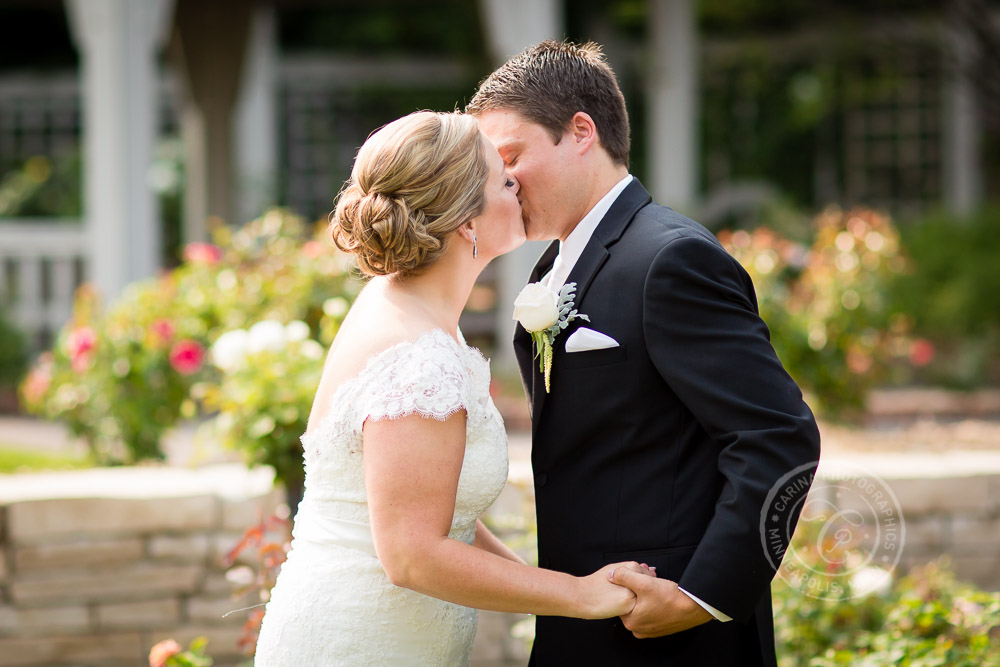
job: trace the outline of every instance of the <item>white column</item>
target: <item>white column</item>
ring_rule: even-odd
[[[561,39],[564,35],[564,22],[561,2],[557,0],[480,0],[480,10],[485,26],[485,31],[493,59],[497,65],[531,45],[547,39]]]
[[[649,188],[655,200],[682,211],[689,210],[695,202],[697,191],[697,30],[693,0],[650,0],[649,46],[652,54],[648,82],[649,99],[650,175]]]
[[[263,209],[276,203],[277,144],[278,140],[276,120],[277,30],[275,12],[273,6],[261,5],[255,9],[251,22],[242,88],[236,103],[234,147],[235,158],[236,200],[232,209],[238,217],[232,222],[240,224],[257,217]]]
[[[965,28],[952,24],[948,31],[948,45],[952,51],[946,55],[946,80],[944,85],[943,146],[942,184],[944,201],[948,209],[957,215],[969,215],[981,203],[983,189],[979,142],[980,120],[975,98],[974,84],[971,79],[976,57],[976,49],[973,38],[967,34]]]
[[[107,301],[115,298],[129,282],[152,275],[160,267],[161,235],[158,205],[147,179],[157,128],[157,54],[163,46],[171,18],[172,0],[65,0],[69,21],[81,58],[84,171],[84,214],[91,250],[89,265],[91,278]]]
[[[499,65],[528,46],[549,39],[562,39],[564,35],[563,3],[558,0],[480,0],[480,8],[489,45],[495,63]],[[515,363],[511,342],[515,325],[511,317],[514,299],[525,283],[536,260],[548,244],[541,242],[528,242],[521,248],[498,259],[498,289],[496,330],[497,347],[494,357],[497,367],[514,373]]]

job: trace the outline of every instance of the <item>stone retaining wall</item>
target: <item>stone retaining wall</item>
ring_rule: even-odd
[[[847,458],[832,458],[822,464],[810,497],[828,496],[839,509],[856,509],[863,514],[869,514],[870,507],[857,506],[851,501],[838,500],[831,492],[835,480],[862,470],[891,490],[898,502],[905,522],[905,534],[899,566],[902,572],[946,554],[951,558],[953,568],[960,577],[990,591],[1000,591],[1000,452],[970,451],[939,454],[905,453],[886,455],[858,455]]]
[[[268,469],[249,471],[238,465],[217,465],[193,470],[149,467],[44,474],[0,476],[0,667],[143,665],[153,643],[171,636],[183,644],[200,635],[209,637],[209,651],[219,667],[238,664],[242,659],[236,645],[246,613],[222,617],[228,611],[257,603],[254,599],[233,599],[221,560],[246,529],[282,502]],[[890,488],[902,507],[906,528],[901,568],[923,563],[945,552],[951,555],[958,574],[992,591],[1000,588],[1000,454],[988,451],[951,455],[908,455],[852,457],[847,468],[856,473],[857,463]],[[473,661],[474,667],[506,667],[526,664],[525,644],[510,635],[510,626],[521,617],[487,612],[481,614]],[[490,513],[497,521],[530,515],[530,467],[512,460],[511,481]],[[835,497],[838,473],[846,461],[825,460],[810,497],[828,497],[844,509],[849,501]],[[516,530],[500,531],[512,540]]]
[[[222,558],[235,544],[245,529],[273,510],[281,500],[269,469],[245,470],[242,466],[228,465],[191,470],[160,468],[123,468],[52,474],[0,476],[0,666],[26,665],[146,665],[151,645],[170,636],[184,643],[199,635],[207,636],[217,665],[236,664],[241,657],[236,647],[246,613],[221,618],[227,611],[259,601],[232,599],[233,585],[225,579]]]

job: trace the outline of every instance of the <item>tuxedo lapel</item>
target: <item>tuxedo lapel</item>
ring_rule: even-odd
[[[515,327],[513,342],[515,354],[523,383],[530,393],[531,411],[533,428],[535,423],[534,416],[538,414],[545,397],[544,379],[533,356],[532,341],[530,334],[518,323]],[[559,251],[560,245],[558,240],[552,242],[544,251],[535,265],[529,277],[528,282],[537,282],[550,270]]]
[[[551,268],[560,249],[560,242],[554,239],[543,252],[536,263],[529,277],[528,282],[538,282]]]

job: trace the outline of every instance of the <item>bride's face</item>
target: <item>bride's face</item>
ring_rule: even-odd
[[[483,133],[482,137],[483,147],[489,167],[489,174],[485,188],[485,208],[482,214],[474,220],[474,228],[477,239],[479,257],[490,259],[511,251],[523,244],[525,240],[525,232],[521,214],[521,209],[517,196],[519,185],[515,178],[508,173],[502,159],[490,140]]]

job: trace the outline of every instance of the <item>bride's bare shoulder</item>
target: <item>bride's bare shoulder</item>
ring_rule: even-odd
[[[385,297],[382,286],[369,284],[358,297],[341,326],[330,348],[329,356],[337,360],[354,360],[358,366],[363,365],[364,360],[399,343],[411,341],[435,326],[420,309],[409,309],[403,304]],[[338,361],[335,366],[344,365]]]
[[[398,344],[412,341],[434,328],[434,323],[428,320],[418,311],[408,311],[384,298],[369,284],[359,295],[339,329],[329,349],[314,403],[310,424],[324,417],[316,411],[324,411],[330,399],[341,385],[357,376],[371,358]]]

